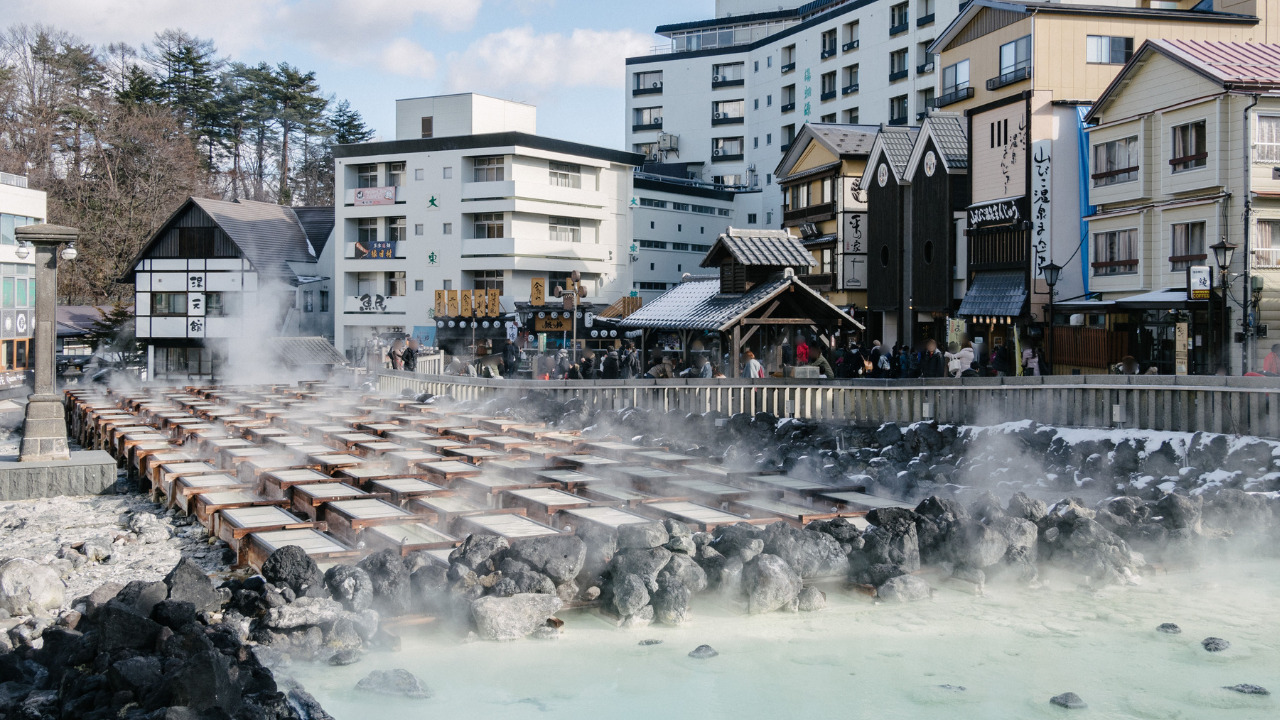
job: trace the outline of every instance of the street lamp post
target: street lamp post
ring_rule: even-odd
[[[1229,351],[1230,346],[1227,295],[1230,284],[1230,277],[1229,273],[1234,253],[1237,248],[1235,244],[1229,243],[1224,236],[1217,244],[1210,246],[1220,271],[1221,315],[1221,324],[1222,340],[1220,345],[1221,361],[1220,365],[1229,371],[1230,358]]]
[[[55,387],[55,358],[58,247],[67,244],[61,255],[71,261],[76,255],[74,244],[79,232],[74,228],[45,224],[37,224],[17,228],[15,233],[18,244],[34,246],[36,257],[36,300],[34,330],[34,345],[29,354],[34,365],[34,393],[28,396],[19,460],[25,462],[69,460],[69,453],[63,405]]]
[[[1049,290],[1049,303],[1048,316],[1046,325],[1049,366],[1047,374],[1053,374],[1053,364],[1055,360],[1055,350],[1053,338],[1054,304],[1054,289],[1059,279],[1062,267],[1051,261],[1039,267]]]

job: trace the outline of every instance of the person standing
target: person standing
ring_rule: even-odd
[[[810,363],[811,359],[811,348],[803,336],[798,336],[795,348],[796,365],[806,365]]]
[[[749,350],[745,353],[746,360],[744,370],[745,377],[755,379],[761,379],[765,377],[763,365],[757,360],[753,352]]]
[[[946,363],[944,355],[939,351],[936,340],[930,339],[926,343],[925,350],[920,362],[921,377],[928,378],[941,378],[946,376]]]
[[[411,337],[408,341],[407,346],[403,352],[402,357],[403,369],[408,372],[416,372],[416,367],[418,356],[419,341],[415,338]]]
[[[508,340],[503,349],[504,373],[505,377],[514,377],[519,365],[519,351],[515,343]]]
[[[1263,374],[1271,376],[1280,376],[1280,343],[1276,343],[1271,346],[1270,353],[1264,358],[1263,369]]]
[[[403,370],[403,340],[398,338],[392,342],[392,344],[387,354],[389,368],[393,370]]]
[[[704,378],[709,379],[713,377],[713,370],[707,356],[703,355],[699,357],[699,367],[697,376],[700,378]]]

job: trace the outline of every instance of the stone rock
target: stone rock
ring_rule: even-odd
[[[459,563],[481,574],[481,570],[487,572],[494,569],[492,558],[510,547],[506,539],[496,535],[482,534],[472,534],[456,549],[450,554],[449,559],[451,564]]]
[[[761,554],[745,566],[743,578],[743,585],[747,593],[748,613],[755,614],[771,612],[779,609],[796,599],[803,586],[801,576],[780,557],[768,554]]]
[[[902,575],[890,579],[877,588],[877,597],[887,602],[910,602],[929,598],[932,594],[932,588],[922,579],[912,575]]]
[[[196,606],[190,602],[179,600],[164,600],[155,605],[151,614],[151,619],[160,624],[176,632],[188,624],[196,621],[197,613]]]
[[[653,646],[663,644],[664,641],[660,639],[644,639],[639,642],[638,645],[643,646]]]
[[[352,618],[347,614],[334,621],[328,628],[324,636],[324,645],[331,650],[357,650],[363,646],[364,637],[356,628]]]
[[[951,541],[951,555],[956,564],[973,568],[985,568],[1000,562],[1008,549],[1008,544],[1003,535],[991,527],[974,522],[964,523],[959,532],[953,534]]]
[[[1241,694],[1266,696],[1271,694],[1266,688],[1253,684],[1238,684],[1233,686],[1224,686],[1224,689],[1230,690]]]
[[[650,590],[656,590],[657,575],[670,560],[672,556],[671,552],[659,546],[655,546],[647,549],[635,548],[622,549],[617,552],[611,562],[610,571],[615,577],[624,574],[633,574],[639,576]]]
[[[655,612],[652,605],[646,605],[636,614],[627,616],[618,623],[619,627],[627,629],[646,627],[654,622],[655,616]]]
[[[990,527],[1000,534],[1008,545],[1004,558],[1011,562],[1035,562],[1037,558],[1038,527],[1032,521],[1019,517],[1005,516],[991,523]]]
[[[1006,509],[1006,516],[1023,519],[1036,523],[1048,515],[1048,508],[1043,501],[1031,498],[1021,491],[1011,496]]]
[[[829,535],[822,533],[796,529],[783,522],[768,525],[763,534],[764,552],[780,557],[804,578],[809,578],[847,574],[849,561],[839,542]]]
[[[357,612],[371,608],[373,601],[373,587],[369,575],[358,567],[350,565],[336,565],[328,569],[324,576],[324,583],[332,598],[341,603],[347,611]]]
[[[33,615],[62,606],[65,596],[65,586],[57,572],[48,567],[23,558],[14,558],[0,565],[0,608],[13,615]]]
[[[804,612],[811,612],[820,610],[826,607],[827,601],[825,593],[812,586],[806,586],[800,592],[798,596],[798,610]]]
[[[156,639],[160,632],[161,626],[147,618],[141,616],[123,605],[113,601],[104,606],[96,615],[95,620],[98,627],[98,649],[102,652],[110,652],[117,649],[126,648],[136,650],[153,647]]]
[[[108,676],[112,686],[129,689],[138,694],[143,691],[149,691],[162,682],[162,668],[160,658],[147,656],[138,656],[120,660],[112,664]]]
[[[305,595],[313,588],[319,589],[324,578],[315,562],[302,548],[295,545],[287,545],[273,552],[263,563],[260,574],[272,585],[291,588],[299,597]]]
[[[697,659],[708,659],[718,656],[719,653],[710,646],[705,644],[697,647],[687,654],[689,657]]]
[[[432,694],[428,688],[418,678],[408,671],[403,669],[375,670],[357,683],[356,688],[362,691],[380,694],[406,697],[416,699],[423,699],[430,698]]]
[[[361,657],[360,651],[354,649],[344,649],[333,654],[328,660],[328,664],[332,666],[345,666],[353,664],[359,661]]]
[[[94,613],[108,602],[116,597],[123,588],[123,584],[116,582],[109,581],[100,585],[96,588],[88,595],[83,598],[86,616],[92,617]]]
[[[866,519],[870,524],[884,529],[896,535],[904,534],[911,528],[915,527],[916,513],[909,509],[896,507],[874,509],[867,513]]]
[[[221,606],[219,594],[215,590],[211,581],[195,562],[183,557],[165,578],[164,582],[168,589],[168,600],[192,603],[196,612],[204,612],[217,609]]]
[[[531,569],[548,577],[557,585],[574,579],[582,572],[586,558],[586,544],[579,538],[572,535],[559,534],[530,538],[522,541],[511,547],[506,554],[508,558],[512,558],[528,565]]]
[[[562,606],[561,600],[554,595],[523,593],[503,598],[491,596],[482,597],[473,601],[470,607],[479,637],[489,640],[513,640],[525,637],[544,625]]]
[[[843,517],[839,517],[829,520],[818,520],[810,523],[804,528],[807,530],[824,533],[834,538],[839,544],[851,544],[858,540],[862,533],[856,526]]]
[[[411,609],[411,586],[408,566],[397,551],[386,549],[372,554],[360,561],[358,568],[366,573],[371,583],[374,608],[386,616],[397,616],[407,614]]]
[[[652,596],[652,604],[656,621],[669,625],[679,625],[686,621],[689,615],[689,605],[693,593],[690,587],[683,583],[676,573],[668,573],[664,570],[658,577],[658,589]],[[696,563],[692,567],[697,568]]]
[[[1198,534],[1202,529],[1201,519],[1203,504],[1203,496],[1197,496],[1193,499],[1173,493],[1168,493],[1155,504],[1155,512],[1163,518],[1163,524],[1169,529],[1186,529]]]
[[[136,535],[142,544],[152,544],[161,543],[169,539],[171,533],[169,527],[160,522],[156,516],[144,511],[139,511],[130,515],[126,522],[127,528]]]
[[[878,587],[894,577],[907,574],[900,566],[892,564],[877,564],[862,567],[850,573],[849,581],[854,584],[874,587]]]
[[[671,538],[663,547],[675,553],[687,555],[692,555],[697,552],[698,547],[691,535],[678,536],[673,534]]]
[[[761,535],[763,531],[757,526],[746,524],[736,524],[728,526],[723,526],[716,529],[711,547],[727,558],[736,558],[745,563],[753,559],[765,548]]]
[[[866,564],[891,564],[901,566],[905,571],[912,572],[920,568],[921,561],[919,541],[915,524],[910,524],[903,532],[897,533],[883,527],[871,527],[861,536],[865,543],[861,556]]]
[[[80,552],[91,562],[101,562],[107,560],[113,553],[114,548],[110,538],[101,535],[91,537],[85,540],[80,548]]]
[[[301,597],[293,603],[274,608],[268,611],[266,618],[266,626],[278,630],[289,629],[333,623],[341,616],[343,609],[341,603],[325,598]]]
[[[1068,709],[1083,709],[1087,708],[1087,704],[1075,692],[1068,692],[1052,697],[1049,702],[1053,705]]]
[[[706,573],[693,559],[686,555],[674,552],[669,561],[659,573],[657,579],[660,585],[665,576],[672,576],[676,582],[689,588],[692,593],[697,593],[706,589],[708,585]]]
[[[580,590],[578,585],[575,581],[571,580],[555,586],[555,593],[565,605],[572,603],[578,598]]]
[[[667,543],[670,538],[666,528],[659,522],[622,525],[618,527],[616,546],[618,550],[658,548]]]
[[[612,586],[612,594],[614,609],[621,618],[637,614],[644,607],[649,605],[650,597],[645,581],[635,574],[625,573],[615,579]]]
[[[1219,652],[1227,650],[1230,646],[1229,641],[1216,637],[1206,637],[1201,643],[1205,650],[1209,652]]]
[[[1179,634],[1182,632],[1180,627],[1173,623],[1162,623],[1156,628],[1158,632],[1169,634]]]
[[[134,580],[125,585],[111,602],[129,609],[141,617],[149,617],[157,604],[168,597],[168,587],[161,581],[150,582],[139,580]]]

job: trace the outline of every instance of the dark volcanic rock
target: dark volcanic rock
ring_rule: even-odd
[[[126,648],[136,650],[153,647],[161,629],[160,625],[113,601],[100,610],[94,619],[98,627],[98,649],[102,652],[111,652],[118,649]]]
[[[410,572],[404,560],[395,550],[385,549],[366,557],[358,564],[358,568],[366,573],[371,583],[374,608],[384,615],[397,616],[410,612],[411,606]]]
[[[1221,638],[1215,637],[1206,637],[1201,643],[1205,650],[1211,652],[1219,652],[1227,650],[1230,646],[1229,642]]]
[[[1253,684],[1240,684],[1232,686],[1224,686],[1224,689],[1230,690],[1241,694],[1267,696],[1271,694],[1268,690],[1260,686]]]
[[[716,657],[719,653],[710,646],[705,644],[699,646],[689,653],[688,654],[689,657],[697,659],[706,659]]]
[[[638,614],[642,608],[648,605],[650,601],[650,596],[644,580],[635,574],[625,573],[620,576],[616,576],[612,586],[612,595],[614,608],[619,616],[624,617]]]
[[[745,567],[743,578],[743,586],[747,593],[747,607],[750,614],[768,613],[783,608],[795,601],[802,587],[802,580],[798,573],[777,555],[761,554]]]
[[[261,574],[268,582],[279,587],[288,587],[298,596],[306,595],[310,589],[319,589],[323,581],[323,577],[316,563],[302,548],[295,545],[289,545],[276,550],[262,563]]]
[[[197,613],[196,606],[189,602],[170,599],[157,603],[152,612],[151,617],[154,621],[177,632],[188,624],[196,621]]]
[[[371,608],[373,601],[373,587],[369,575],[358,567],[347,565],[334,565],[324,574],[324,583],[333,599],[338,600],[349,611],[356,612]]]
[[[209,578],[196,563],[184,557],[165,578],[164,582],[168,589],[167,599],[191,603],[197,613],[216,609],[220,604],[220,597]]]
[[[1075,692],[1068,692],[1050,698],[1050,703],[1057,706],[1069,709],[1082,709],[1087,708],[1087,704]]]
[[[616,545],[619,550],[626,549],[644,549],[660,547],[669,541],[669,535],[665,527],[660,522],[621,525],[617,531],[617,541]]]
[[[354,649],[345,649],[337,652],[329,658],[328,663],[333,666],[344,666],[353,664],[359,661],[361,656],[358,650]]]
[[[1158,632],[1169,634],[1179,634],[1182,632],[1180,627],[1173,623],[1163,623],[1156,628]]]
[[[493,569],[492,559],[499,553],[510,548],[507,540],[499,536],[484,534],[472,534],[456,549],[450,554],[449,559],[451,564],[459,563],[481,574],[485,574]]]
[[[161,581],[148,582],[139,580],[134,580],[125,585],[110,603],[129,610],[144,618],[149,617],[156,604],[168,597],[168,587]]]
[[[531,538],[525,540],[512,547],[506,553],[507,557],[520,561],[528,565],[531,569],[548,577],[557,584],[573,580],[583,570],[586,558],[586,544],[577,536],[561,534]]]
[[[431,698],[432,694],[420,680],[407,670],[401,669],[375,670],[357,683],[357,689],[368,692],[384,695],[390,695],[421,699]]]

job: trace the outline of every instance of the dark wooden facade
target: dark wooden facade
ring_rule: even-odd
[[[147,259],[185,259],[240,258],[243,254],[231,239],[204,210],[194,203],[190,203],[179,215],[171,219],[141,256]]]
[[[868,292],[867,309],[873,311],[897,311],[901,303],[902,249],[901,240],[903,236],[905,194],[886,158],[882,154],[877,160],[867,191],[868,215]],[[878,180],[882,173],[888,178],[882,187]]]
[[[942,313],[951,311],[953,281],[956,258],[956,226],[952,213],[964,210],[968,195],[968,175],[963,173],[950,174],[946,170],[942,155],[930,137],[925,137],[924,153],[932,152],[938,159],[932,177],[926,173],[924,162],[918,163],[909,190],[911,194],[912,233],[911,274],[912,306],[916,311]]]

